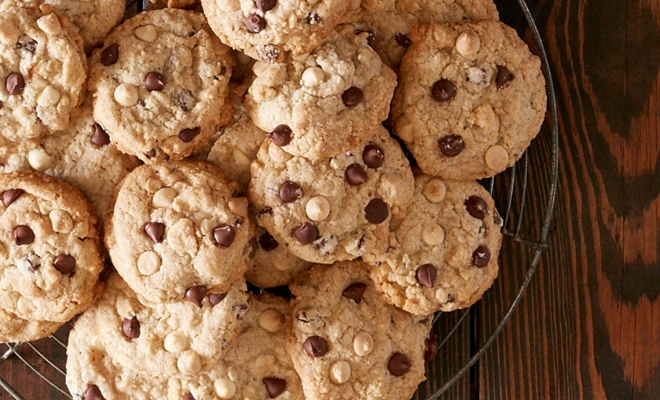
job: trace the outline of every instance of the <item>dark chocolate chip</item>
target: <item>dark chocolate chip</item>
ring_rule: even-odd
[[[70,255],[66,255],[62,254],[64,255],[59,255],[54,259],[53,264],[54,268],[64,275],[69,275],[73,273],[75,269],[76,265],[76,260]]]
[[[435,99],[440,102],[444,102],[452,100],[455,96],[456,92],[456,88],[453,82],[447,79],[441,79],[434,83],[432,90],[432,94]]]
[[[426,363],[434,359],[438,352],[439,348],[439,344],[438,337],[435,332],[431,332],[430,337],[424,341],[426,346],[424,357]]]
[[[323,338],[319,336],[311,336],[306,339],[303,345],[304,349],[309,356],[316,358],[324,356],[329,350],[327,341]]]
[[[355,87],[349,87],[342,95],[342,100],[344,104],[348,107],[353,107],[361,103],[364,99],[364,95],[363,91],[359,88]]]
[[[273,9],[276,4],[277,4],[277,0],[255,0],[255,3],[258,8],[264,13]]]
[[[375,35],[373,31],[366,30],[362,30],[358,29],[355,33],[358,35],[366,32],[367,34],[367,43],[372,49],[375,44]]]
[[[122,323],[122,331],[126,337],[130,339],[134,339],[139,338],[140,334],[140,324],[136,317],[131,318],[133,319],[124,319]]]
[[[319,232],[317,227],[311,223],[306,222],[296,228],[293,233],[294,237],[303,245],[309,244],[315,241],[319,237]]]
[[[212,293],[208,295],[208,296],[211,306],[214,306],[218,304],[223,301],[226,297],[227,293],[216,294]]]
[[[189,393],[185,395],[184,395],[181,400],[195,400],[194,396],[190,393]]]
[[[279,195],[281,200],[285,203],[289,203],[294,201],[303,197],[303,191],[301,187],[297,183],[290,181],[285,181],[281,186],[279,190]]]
[[[486,217],[488,209],[487,203],[481,197],[477,196],[471,196],[466,200],[465,205],[470,215],[478,219],[482,220]]]
[[[165,225],[159,222],[150,222],[144,225],[144,230],[145,234],[151,238],[155,243],[161,243],[163,240]]]
[[[319,15],[315,13],[312,13],[308,15],[306,19],[308,24],[319,24],[323,22],[323,20]]]
[[[150,72],[146,75],[144,84],[146,90],[151,91],[161,91],[165,85],[163,76],[157,72]]]
[[[16,49],[23,49],[31,53],[35,53],[37,46],[37,42],[34,40],[30,39],[30,40],[23,42],[17,42],[16,47]]]
[[[232,244],[235,238],[236,233],[234,227],[229,225],[220,225],[213,230],[213,234],[214,244],[219,247],[223,247],[227,248]]]
[[[501,225],[502,221],[502,219],[497,210],[494,210],[493,220],[494,224],[499,225],[497,226]]]
[[[383,200],[377,198],[371,200],[367,205],[364,210],[365,214],[365,218],[370,222],[375,224],[379,224],[385,221],[389,215],[389,209],[387,205]]]
[[[501,66],[497,66],[496,85],[498,89],[499,89],[506,85],[506,84],[514,79],[515,75],[506,68],[507,67]]]
[[[479,268],[483,268],[487,266],[489,262],[491,254],[489,250],[486,246],[480,245],[474,252],[472,256],[472,263]]]
[[[13,233],[14,238],[17,245],[25,245],[30,244],[34,242],[35,236],[31,228],[25,225],[19,225],[14,228]]]
[[[94,131],[91,136],[90,141],[95,145],[101,147],[110,144],[110,139],[108,135],[99,123],[94,123],[93,127]]]
[[[261,248],[265,251],[271,251],[275,249],[279,246],[279,244],[273,236],[268,232],[264,232],[260,237],[258,241]]]
[[[258,33],[262,31],[266,26],[266,22],[264,18],[259,15],[255,13],[252,13],[247,16],[245,23],[246,27],[249,33]]]
[[[349,185],[354,186],[358,186],[366,182],[367,178],[366,173],[364,169],[361,165],[355,163],[348,166],[345,171],[345,178]]]
[[[5,87],[7,91],[10,95],[17,95],[22,93],[25,87],[24,77],[19,73],[10,73],[7,77],[5,81]]]
[[[437,270],[434,265],[428,263],[419,267],[416,271],[416,278],[419,284],[426,287],[431,288],[433,287],[437,276]]]
[[[204,298],[205,298],[208,289],[204,286],[194,286],[187,289],[185,293],[185,297],[186,299],[200,308],[202,307]]]
[[[412,365],[409,360],[408,357],[401,353],[397,352],[390,357],[388,364],[388,371],[394,376],[398,377],[403,375],[407,373],[410,369]]]
[[[373,144],[369,144],[364,148],[362,156],[363,160],[368,167],[375,169],[379,168],[384,162],[384,153],[382,149],[378,146]]]
[[[156,156],[156,152],[155,148],[146,153],[145,154],[146,157],[151,158],[155,156]]]
[[[275,398],[284,392],[286,388],[286,381],[283,379],[272,377],[267,377],[262,379],[262,383],[266,386],[266,388],[269,398]]]
[[[283,124],[279,125],[271,132],[268,135],[275,144],[280,147],[288,145],[291,141],[291,134],[292,132],[289,126]]]
[[[461,136],[451,134],[453,135],[448,135],[438,140],[438,145],[440,150],[445,156],[450,157],[454,157],[460,154],[465,148],[465,144]]]
[[[24,191],[20,189],[9,189],[3,192],[2,193],[2,201],[4,206],[7,207],[11,204],[20,196],[24,193]]]
[[[193,128],[188,128],[184,129],[180,132],[178,136],[183,143],[188,143],[192,141],[193,139],[199,135],[201,131],[201,127],[197,127]]]
[[[117,62],[119,54],[118,49],[119,45],[115,43],[109,46],[101,52],[101,61],[102,65],[107,66],[113,65]]]
[[[399,33],[395,35],[395,40],[399,46],[406,48],[410,47],[412,43],[409,36],[406,34],[404,34]]]
[[[359,304],[362,300],[363,295],[366,289],[367,285],[363,283],[354,283],[345,288],[342,294],[345,297],[353,300]]]
[[[91,385],[85,392],[83,398],[83,400],[105,400],[105,399],[101,393],[100,389],[95,385]]]

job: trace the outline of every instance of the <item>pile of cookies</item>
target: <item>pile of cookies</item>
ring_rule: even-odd
[[[517,162],[538,132],[545,113],[545,89],[539,61],[512,29],[502,24],[492,0],[459,0],[449,3],[426,0],[347,1],[237,0],[168,1],[194,10],[168,8],[144,12],[124,20],[125,0],[1,0],[0,5],[0,75],[6,84],[0,90],[0,227],[0,342],[22,342],[46,337],[81,312],[69,337],[66,382],[74,399],[409,399],[425,378],[424,365],[437,352],[437,339],[430,334],[434,312],[467,308],[479,299],[497,277],[502,221],[488,192],[475,180],[495,175]]]

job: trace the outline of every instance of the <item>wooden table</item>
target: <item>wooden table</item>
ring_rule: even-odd
[[[559,190],[551,233],[537,271],[517,311],[484,356],[441,399],[606,399],[623,400],[660,399],[660,270],[659,266],[660,216],[660,2],[656,0],[560,1],[530,1],[553,66],[560,115],[559,170]],[[503,247],[501,276],[482,302],[472,309],[442,349],[437,362],[428,372],[447,379],[477,351],[499,323],[520,287],[534,256],[535,248],[509,239]],[[522,236],[537,237],[549,192],[552,142],[546,132],[537,140],[529,160],[529,198],[521,229]],[[0,364],[0,376],[19,389],[26,399],[63,398],[58,392],[41,383],[16,357]],[[503,21],[520,28],[527,42],[533,42],[517,5],[510,0],[497,1]],[[20,352],[62,383],[62,379],[29,348]],[[444,315],[438,331],[445,335],[463,314]],[[63,357],[63,349],[51,342],[39,342],[36,347]],[[0,400],[11,398],[0,388]],[[512,217],[513,225],[520,219]]]

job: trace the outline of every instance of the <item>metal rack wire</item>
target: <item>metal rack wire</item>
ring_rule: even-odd
[[[515,166],[484,183],[498,203],[498,209],[502,211],[504,237],[524,250],[527,255],[529,262],[521,284],[501,319],[493,331],[485,336],[481,343],[470,343],[469,358],[461,362],[453,372],[442,366],[443,360],[439,356],[426,367],[430,371],[442,371],[434,375],[430,374],[427,382],[420,386],[417,399],[436,400],[472,369],[498,336],[515,311],[534,276],[543,252],[547,249],[547,239],[550,229],[557,191],[558,175],[558,115],[554,85],[547,53],[534,19],[525,0],[515,0],[519,5],[535,44],[541,61],[547,87],[549,117],[545,122],[539,136]],[[16,359],[26,366],[27,373],[36,375],[45,385],[50,399],[72,399],[64,383],[66,355],[66,339],[73,323],[69,323],[49,338],[32,343],[0,345],[0,365],[11,358]],[[472,324],[476,305],[457,313],[439,313],[434,320],[434,329],[440,338],[439,351],[452,352],[452,346],[465,338],[458,337],[457,332],[472,329],[466,325]],[[127,12],[132,15],[147,8],[148,0],[128,0]],[[551,165],[543,171],[531,171],[530,158],[541,157]],[[0,387],[15,400],[25,399],[6,381],[0,376]],[[532,188],[544,195],[544,199],[534,199],[534,208],[531,216],[527,203]]]

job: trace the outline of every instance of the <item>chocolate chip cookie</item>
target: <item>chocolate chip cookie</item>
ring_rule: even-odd
[[[440,25],[433,24],[412,28],[410,36],[412,43],[403,60],[399,77],[400,81],[393,103],[392,116],[396,134],[403,139],[425,173],[449,179],[466,180],[490,177],[513,165],[522,155],[540,129],[546,111],[546,98],[545,85],[538,57],[532,54],[513,29],[499,22],[482,21]]]
[[[56,322],[37,320],[27,320],[17,317],[12,313],[8,313],[0,308],[0,343],[12,343],[32,341],[46,337],[53,333],[62,326],[65,322]]]

